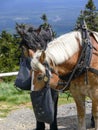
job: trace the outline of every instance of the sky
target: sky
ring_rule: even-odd
[[[49,23],[55,28],[57,32],[62,33],[66,32],[72,29],[75,23],[77,18],[80,14],[80,11],[84,9],[86,4],[87,4],[88,0],[0,0],[0,33],[2,29],[3,30],[6,30],[11,31],[15,28],[15,24],[16,22],[20,23],[24,23],[33,24],[36,26],[37,26],[42,22],[40,18],[42,14],[44,14],[45,13],[47,15]],[[94,0],[95,5],[98,10],[98,0]]]

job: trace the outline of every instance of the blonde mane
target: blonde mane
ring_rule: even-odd
[[[79,43],[77,42],[77,38],[79,41],[81,46],[82,42],[81,33],[78,31],[74,31],[69,33],[68,33],[61,36],[57,38],[49,43],[47,48],[45,52],[46,54],[46,59],[49,63],[49,59],[51,59],[56,65],[59,64],[60,64],[67,60],[75,53],[79,50]]]
[[[77,39],[79,40],[80,44],[81,45],[82,45],[82,41],[81,34],[79,31],[75,31],[68,33],[61,36],[55,39],[49,43],[45,52],[46,54],[46,59],[45,59],[49,64],[51,60],[55,66],[56,65],[57,65],[62,63],[67,60],[75,53],[79,50],[79,42],[78,44]],[[39,57],[41,56],[42,50],[38,50],[34,55],[31,63],[32,69],[37,70],[35,69],[40,68],[45,74],[45,69],[43,65],[39,62]]]
[[[64,62],[74,55],[77,51],[78,53],[79,47],[81,44],[82,46],[82,41],[81,32],[77,31],[74,31],[67,33],[55,39],[49,43],[48,44],[48,45],[45,51],[46,55],[46,59],[45,59],[49,64],[50,62],[51,61],[52,61],[54,65],[62,64]],[[38,50],[34,55],[33,60],[33,67],[38,66],[35,64],[39,64],[37,63],[38,61],[38,57],[40,57],[42,52],[42,50]],[[98,32],[91,31],[91,32],[96,40],[97,42],[98,40]],[[41,68],[43,68],[42,65],[41,66],[40,64]],[[78,42],[79,40],[79,44]]]

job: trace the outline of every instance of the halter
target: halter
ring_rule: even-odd
[[[49,64],[46,62],[44,62],[44,63],[46,74],[44,77],[44,82],[47,83],[48,82],[49,83],[51,75],[50,73],[51,71]]]

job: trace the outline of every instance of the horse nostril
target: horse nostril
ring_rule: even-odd
[[[40,75],[36,78],[40,81],[44,78],[42,77],[44,76]]]

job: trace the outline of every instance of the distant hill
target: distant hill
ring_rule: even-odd
[[[88,1],[83,0],[79,1],[80,0],[67,0],[69,1],[61,0],[42,0],[44,1],[38,0],[23,0],[25,1],[17,0],[9,0],[7,1],[3,0],[5,1],[0,1],[0,32],[3,30],[7,30],[8,32],[15,33],[15,24],[16,22],[20,23],[24,23],[31,24],[35,26],[36,26],[40,25],[42,21],[41,20],[40,18],[44,12],[47,15],[48,19],[49,22],[57,33],[59,35],[70,31],[74,28],[76,20],[80,13],[80,10],[84,9],[84,7],[87,2]],[[98,4],[97,0],[95,0],[97,4],[96,6],[98,7]]]

